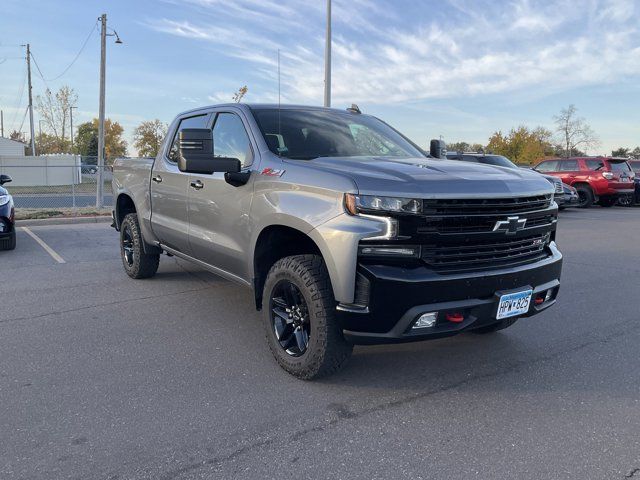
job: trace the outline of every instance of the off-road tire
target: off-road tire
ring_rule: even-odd
[[[473,330],[473,333],[480,334],[487,334],[494,333],[501,330],[505,329],[511,326],[517,322],[518,318],[508,318],[503,320],[496,323]]]
[[[0,250],[14,250],[16,247],[16,233],[15,229],[14,229],[9,237],[4,239],[0,240]]]
[[[588,186],[582,185],[577,187],[576,187],[579,197],[579,201],[578,208],[589,208],[593,205],[595,198],[592,189]]]
[[[159,254],[145,254],[143,247],[143,241],[136,213],[128,213],[125,217],[120,226],[120,247],[123,266],[128,276],[135,279],[139,279],[150,278],[156,274],[159,264]],[[130,262],[125,255],[125,236],[130,235],[132,241],[131,245],[133,256]]]
[[[277,261],[271,268],[267,276],[263,292],[263,321],[268,344],[276,360],[283,369],[295,377],[306,380],[310,380],[331,374],[339,370],[351,356],[353,345],[346,341],[338,324],[335,311],[336,305],[328,272],[322,257],[309,254],[285,257]],[[300,291],[307,305],[310,331],[308,345],[303,354],[299,356],[291,356],[279,343],[274,330],[272,316],[272,295],[276,286],[283,280],[290,282]]]

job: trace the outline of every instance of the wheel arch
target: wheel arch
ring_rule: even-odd
[[[303,254],[316,254],[324,258],[322,251],[315,241],[303,231],[293,227],[281,224],[273,224],[263,228],[257,236],[253,250],[253,266],[252,264],[254,295],[257,309],[261,311],[263,289],[268,272],[275,263],[282,258],[289,256]]]
[[[123,220],[128,214],[133,213],[137,214],[140,226],[142,239],[143,239],[143,247],[145,254],[158,254],[163,253],[161,249],[155,245],[149,243],[146,239],[147,235],[145,231],[144,223],[138,214],[138,210],[132,196],[125,192],[123,192],[118,195],[114,205],[114,221],[116,230],[119,231]]]

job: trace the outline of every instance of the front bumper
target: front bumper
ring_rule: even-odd
[[[397,266],[360,264],[358,270],[368,283],[369,289],[368,304],[366,308],[338,305],[337,314],[347,340],[357,344],[393,343],[424,340],[450,336],[497,322],[496,318],[499,295],[513,291],[533,289],[533,298],[539,293],[551,290],[551,298],[538,306],[532,301],[528,312],[520,317],[532,316],[554,304],[559,289],[562,264],[562,256],[553,242],[549,247],[550,255],[546,258],[531,264],[496,270],[450,275],[441,275],[425,267],[420,267],[409,269]],[[412,330],[412,326],[419,316],[431,312],[439,312],[437,323],[433,327]],[[445,315],[450,312],[463,313],[463,322],[456,323],[446,320]]]

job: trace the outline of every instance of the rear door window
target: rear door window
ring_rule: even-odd
[[[558,170],[561,171],[575,171],[579,170],[578,160],[564,160],[560,162],[559,161]]]
[[[587,170],[591,170],[596,171],[602,170],[605,166],[604,161],[599,159],[587,159],[589,160],[585,160],[585,163]]]
[[[558,161],[546,161],[538,165],[535,169],[536,170],[540,172],[553,172],[557,171]]]

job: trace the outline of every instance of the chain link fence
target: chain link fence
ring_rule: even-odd
[[[112,166],[99,167],[89,159],[88,163],[84,161],[78,165],[52,165],[42,166],[11,164],[0,165],[0,173],[12,176],[12,182],[4,185],[13,197],[17,219],[36,218],[46,218],[60,216],[108,215],[112,211],[113,201],[111,184],[112,178]],[[98,186],[101,180],[103,187],[100,199]]]

